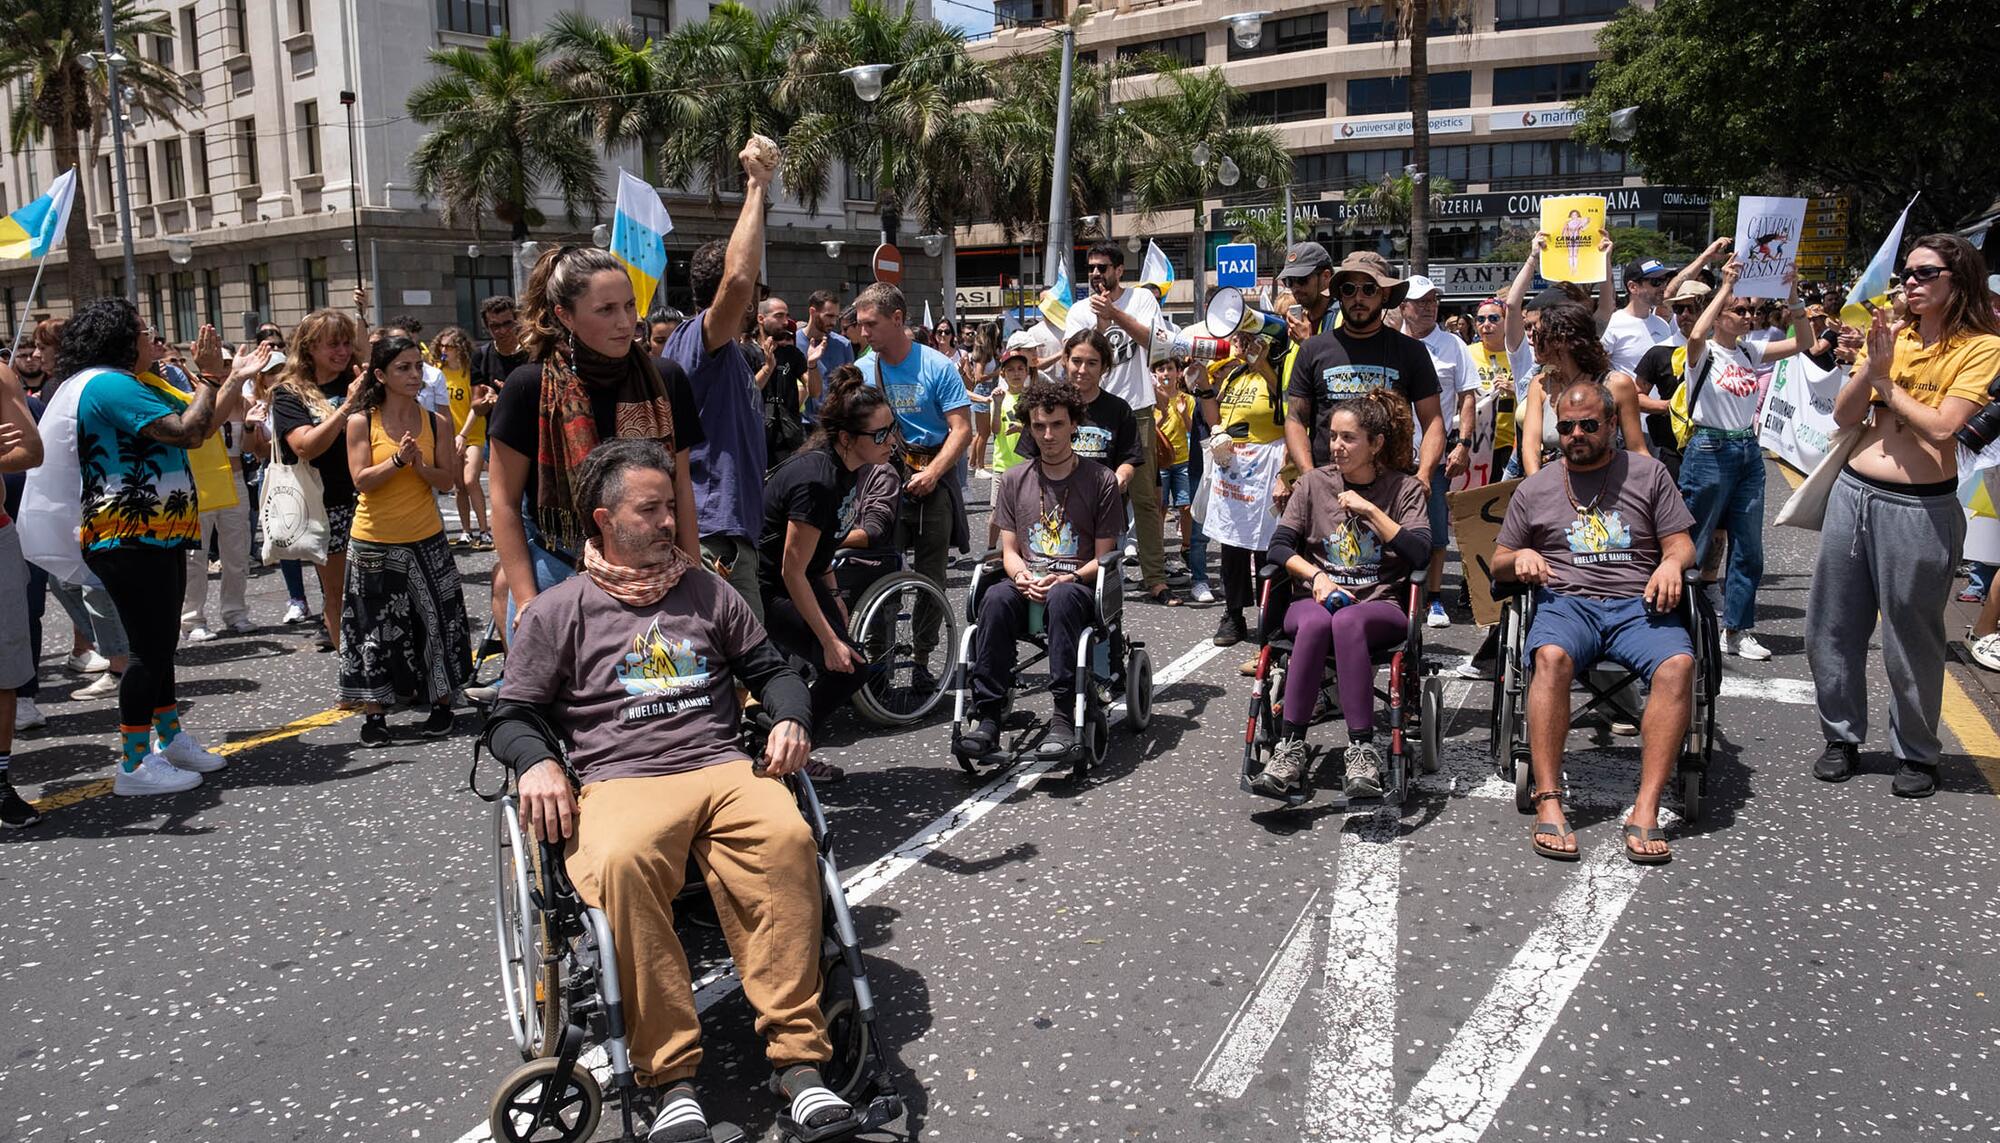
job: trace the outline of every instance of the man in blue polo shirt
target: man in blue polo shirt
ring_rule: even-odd
[[[905,468],[899,548],[915,546],[914,568],[944,591],[949,549],[955,540],[966,547],[964,510],[955,470],[971,439],[970,400],[958,369],[942,353],[911,340],[906,324],[906,303],[901,289],[880,281],[865,288],[856,300],[856,315],[872,349],[855,363],[870,383],[882,386],[889,396],[904,445]],[[943,616],[921,606],[916,617],[916,671],[927,676]]]

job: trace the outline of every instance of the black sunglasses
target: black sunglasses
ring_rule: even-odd
[[[888,443],[898,430],[898,424],[893,423],[883,428],[862,434],[869,437],[875,444],[880,445]]]
[[[1087,272],[1091,274],[1109,274],[1112,270],[1112,265],[1108,263],[1090,263],[1087,267]]]
[[[1946,267],[1931,265],[1909,266],[1900,271],[1899,278],[1906,281],[1913,280],[1920,283],[1928,283],[1949,272]]]
[[[1663,287],[1668,283],[1670,279],[1664,276],[1659,276],[1655,277],[1647,277],[1640,280],[1650,286]]]
[[[1380,292],[1380,286],[1375,282],[1371,280],[1362,282],[1348,281],[1339,283],[1338,288],[1339,295],[1343,298],[1352,298],[1358,294],[1364,297],[1372,297]]]
[[[1558,434],[1564,436],[1579,430],[1586,434],[1594,434],[1598,432],[1601,426],[1600,420],[1595,418],[1576,420],[1556,420],[1556,427]]]
[[[1503,320],[1503,315],[1477,315],[1473,320],[1479,324],[1500,324]]]
[[[1699,307],[1692,303],[1673,303],[1671,306],[1671,311],[1677,314],[1698,312]]]

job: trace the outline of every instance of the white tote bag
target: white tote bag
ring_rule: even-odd
[[[263,474],[260,507],[263,560],[267,563],[288,558],[324,565],[328,555],[329,529],[321,477],[310,463],[285,464],[281,459],[280,446],[273,431],[271,459]]]
[[[1855,425],[1838,431],[1831,441],[1824,456],[1781,508],[1775,520],[1776,526],[1787,526],[1816,531],[1821,529],[1832,488],[1860,439],[1863,425]]]
[[[43,441],[44,463],[28,472],[17,520],[24,558],[61,583],[74,586],[94,581],[82,558],[79,535],[82,518],[82,478],[78,447],[77,413],[83,393],[91,381],[110,370],[90,368],[62,381],[50,401],[38,426]]]

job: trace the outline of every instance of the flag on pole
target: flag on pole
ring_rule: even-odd
[[[1841,319],[1845,324],[1866,327],[1870,321],[1869,307],[1886,308],[1889,304],[1887,296],[1892,279],[1909,210],[1916,200],[1914,196],[1850,292],[1841,312]]]
[[[73,200],[76,173],[72,169],[61,174],[43,195],[0,219],[0,259],[38,258],[44,256],[63,236]]]
[[[643,315],[650,309],[659,283],[666,270],[665,236],[674,229],[670,216],[656,191],[643,180],[620,168],[616,203],[609,250],[625,267],[632,284],[639,312]]]
[[[926,331],[933,329],[935,325],[932,314],[932,308],[927,298],[924,303],[923,320],[923,326]]]
[[[1054,283],[1042,293],[1038,305],[1041,312],[1050,322],[1059,328],[1063,325],[1070,307],[1074,302],[1074,296],[1067,259],[1058,264]]]
[[[1139,285],[1154,287],[1163,299],[1178,278],[1169,259],[1156,243],[1149,239],[1146,249],[1139,278]]]

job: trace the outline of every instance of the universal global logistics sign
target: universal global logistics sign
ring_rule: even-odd
[[[1342,122],[1338,130],[1342,140],[1413,136],[1413,117],[1408,115],[1388,118],[1352,119]],[[1470,133],[1474,126],[1474,117],[1466,114],[1435,114],[1429,117],[1429,129],[1432,134],[1449,134]]]

